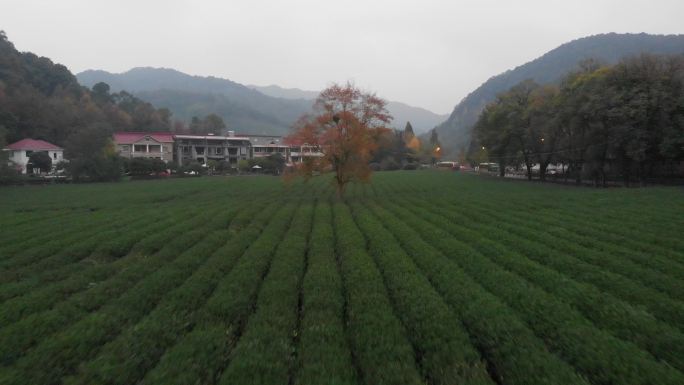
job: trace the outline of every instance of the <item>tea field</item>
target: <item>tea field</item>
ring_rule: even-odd
[[[382,384],[684,384],[684,192],[681,188],[593,189],[500,180],[448,172],[406,171],[374,174],[372,184],[351,186],[344,199],[337,199],[327,176],[287,185],[275,177],[213,177],[101,184],[0,188],[0,384],[183,384],[281,384],[285,385]]]

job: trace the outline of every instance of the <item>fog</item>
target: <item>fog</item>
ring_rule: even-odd
[[[168,67],[196,75],[211,75],[230,79],[245,84],[270,85],[318,90],[333,82],[353,81],[359,86],[375,91],[382,97],[426,108],[439,113],[447,113],[465,96],[490,77],[531,60],[567,41],[593,34],[612,32],[674,34],[683,33],[684,2],[675,0],[661,1],[622,0],[564,1],[502,1],[484,0],[456,1],[286,1],[264,0],[210,1],[128,1],[71,0],[51,1],[3,0],[0,15],[0,26],[20,51],[31,51],[65,65],[74,73],[87,69],[102,69],[118,73],[137,66]]]

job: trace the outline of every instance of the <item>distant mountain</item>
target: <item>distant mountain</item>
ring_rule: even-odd
[[[472,128],[485,105],[494,100],[496,95],[507,90],[523,80],[532,79],[539,83],[550,83],[558,81],[569,72],[577,68],[577,63],[589,58],[596,59],[605,64],[613,64],[625,57],[639,54],[643,52],[657,54],[684,54],[684,35],[615,34],[611,33],[581,38],[562,45],[538,58],[530,62],[491,78],[462,100],[455,108],[447,120],[437,127],[440,140],[450,156],[455,156],[460,149],[467,147],[470,141]]]
[[[212,77],[192,76],[172,69],[160,68],[139,67],[117,74],[99,70],[88,70],[77,74],[78,81],[88,88],[99,82],[104,82],[110,85],[112,92],[125,90],[158,107],[171,109],[175,118],[187,121],[194,116],[203,116],[214,113],[222,117],[228,127],[240,132],[246,132],[258,134],[286,134],[294,122],[303,114],[310,111],[313,101],[318,95],[318,91],[307,91],[294,88],[288,89],[273,85],[264,87],[254,86],[245,86],[227,79]],[[403,129],[407,121],[411,122],[416,133],[425,132],[446,119],[446,115],[438,115],[424,109],[397,102],[388,102],[388,110],[394,117],[393,124],[399,129]]]
[[[287,99],[301,99],[312,100],[316,99],[320,92],[316,91],[302,90],[298,88],[284,88],[276,85],[262,86],[251,85],[247,85],[247,87],[258,91],[264,94],[269,96]]]
[[[415,133],[419,134],[425,133],[440,123],[447,119],[448,115],[441,115],[419,107],[412,106],[399,102],[389,101],[387,107],[388,110],[394,118],[392,124],[397,129],[404,129],[407,121],[410,121]],[[314,100],[318,95],[317,91],[302,90],[297,88],[283,88],[276,85],[262,86],[248,85],[247,87],[254,89],[264,94],[274,97],[297,100]]]
[[[110,85],[112,91],[125,90],[157,106],[170,109],[176,118],[188,120],[193,116],[200,116],[215,113],[223,118],[228,127],[243,132],[266,134],[286,134],[292,124],[301,115],[310,110],[311,100],[296,100],[272,97],[230,80],[213,77],[192,76],[172,69],[142,67],[132,69],[123,73],[116,74],[98,70],[89,70],[77,74],[78,81],[85,86],[90,87],[99,82],[104,82]]]
[[[437,114],[431,111],[418,107],[411,106],[400,102],[389,101],[387,107],[389,112],[394,117],[393,124],[397,129],[404,129],[407,121],[410,121],[416,135],[418,135],[426,133],[440,123],[449,117],[447,114]]]

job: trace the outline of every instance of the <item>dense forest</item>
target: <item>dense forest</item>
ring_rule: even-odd
[[[156,109],[149,103],[143,101],[124,91],[111,94],[107,84],[99,84],[91,90],[82,87],[65,66],[53,63],[50,59],[30,53],[18,52],[4,33],[0,31],[0,126],[4,126],[5,138],[9,143],[27,137],[45,140],[67,148],[74,137],[93,131],[105,133],[107,138],[112,131],[132,129],[143,131],[167,131],[171,129],[171,113],[165,109]]]
[[[93,85],[91,89],[81,86],[74,75],[63,65],[53,63],[50,59],[27,52],[19,52],[9,40],[4,32],[0,32],[0,149],[7,144],[26,138],[42,139],[65,148],[65,158],[70,160],[68,170],[75,179],[106,180],[118,178],[121,168],[121,161],[114,154],[110,139],[114,131],[163,131],[218,132],[226,126],[217,115],[209,115],[203,118],[194,117],[189,125],[173,121],[171,112],[165,108],[156,108],[151,104],[123,90],[112,92],[108,84],[101,82]],[[1,170],[4,175],[10,172],[5,161],[0,161]]]
[[[531,80],[527,80],[498,95],[496,100],[485,108],[474,128],[475,137],[470,149],[470,157],[475,161],[491,161],[500,163],[500,174],[504,174],[506,167],[513,168],[524,165],[528,178],[532,180],[532,167],[538,165],[540,178],[544,180],[548,165],[560,163],[567,167],[566,176],[570,175],[579,183],[586,178],[593,180],[595,184],[605,184],[608,179],[621,179],[626,185],[633,181],[645,182],[654,178],[661,180],[682,177],[684,156],[684,56],[663,56],[644,54],[622,60],[614,66],[606,66],[590,60],[583,62],[579,70],[566,75],[559,85],[552,84],[540,85]]]
[[[498,94],[527,79],[531,79],[540,84],[557,83],[568,73],[577,69],[578,63],[588,59],[595,59],[606,65],[614,65],[623,58],[643,53],[660,54],[684,54],[684,35],[615,34],[611,33],[586,37],[566,43],[527,63],[491,78],[463,99],[454,109],[448,120],[437,127],[448,157],[454,157],[469,146],[473,126],[486,105],[495,100]]]

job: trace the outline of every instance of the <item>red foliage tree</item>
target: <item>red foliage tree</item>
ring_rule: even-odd
[[[385,108],[386,102],[372,93],[362,91],[348,83],[344,86],[334,84],[320,93],[314,105],[314,114],[302,116],[295,125],[294,131],[287,139],[288,143],[305,144],[316,147],[323,153],[323,157],[308,157],[300,164],[295,166],[295,173],[308,178],[316,172],[334,171],[335,175],[334,181],[339,195],[343,194],[348,183],[354,181],[368,182],[371,174],[369,163],[372,155],[378,146],[378,138],[390,129],[386,126],[392,119]]]

